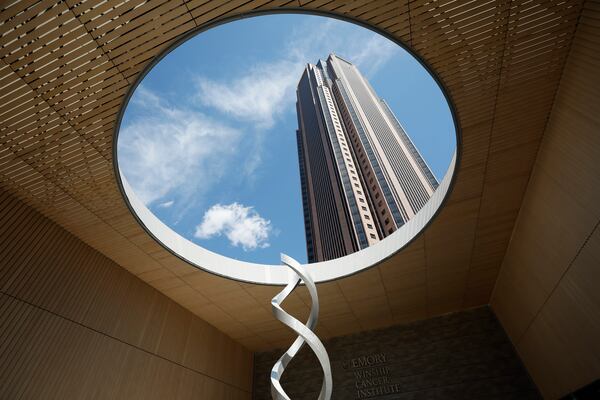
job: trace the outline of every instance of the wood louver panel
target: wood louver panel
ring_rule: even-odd
[[[252,354],[248,350],[125,270],[16,198],[0,189],[0,340],[0,398],[86,398],[93,394],[101,398],[206,398],[251,399]]]
[[[273,290],[213,277],[182,262],[152,240],[130,214],[116,186],[112,162],[112,142],[117,116],[125,95],[144,67],[181,35],[216,20],[258,10],[302,7],[314,12],[327,12],[349,17],[381,29],[413,48],[437,72],[455,106],[462,132],[462,157],[454,190],[446,206],[424,235],[392,259],[365,273],[322,286],[323,298],[322,336],[328,337],[387,325],[487,303],[513,227],[546,124],[581,9],[582,1],[503,0],[469,1],[267,1],[263,0],[205,1],[55,1],[10,1],[0,7],[0,186],[185,307],[251,349],[266,349],[285,345],[291,336],[272,319],[267,305]],[[307,299],[302,293],[292,300],[292,309],[301,314],[307,311]]]

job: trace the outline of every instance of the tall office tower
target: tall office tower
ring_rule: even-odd
[[[391,234],[405,223],[422,208],[437,187],[438,182],[385,101],[379,98],[369,83],[354,65],[332,53],[325,63],[307,64],[297,88],[297,108],[298,122],[297,139],[308,258],[309,262],[325,261],[346,255],[369,246]]]

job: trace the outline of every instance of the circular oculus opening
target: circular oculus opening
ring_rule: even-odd
[[[424,230],[438,212],[452,188],[460,147],[458,124],[447,93],[433,71],[407,47],[386,34],[360,22],[301,11],[297,13],[251,13],[204,26],[186,35],[152,62],[133,85],[120,112],[114,140],[114,160],[118,184],[131,211],[147,232],[170,252],[194,266],[223,277],[260,284],[287,284],[289,269],[264,263],[241,261],[239,256],[256,250],[270,251],[269,260],[277,262],[272,252],[277,250],[309,263],[306,268],[317,283],[348,276],[378,264],[404,248]],[[241,201],[240,188],[245,185],[264,197],[253,197],[260,206]],[[295,219],[296,229],[291,233],[285,218],[271,220],[269,212]],[[220,255],[225,241],[238,252],[231,257]],[[294,247],[279,238],[295,237]],[[327,225],[332,215],[337,215],[337,224]],[[329,182],[328,191],[319,187],[319,182]],[[299,255],[298,236],[306,253]],[[327,203],[322,200],[329,196],[336,198]],[[190,213],[197,218],[190,226]],[[261,176],[257,185],[254,173]],[[200,219],[198,209],[205,210]],[[323,239],[310,239],[317,234]]]

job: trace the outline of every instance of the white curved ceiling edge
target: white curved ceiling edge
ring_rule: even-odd
[[[284,268],[280,265],[268,265],[244,262],[220,255],[203,248],[178,234],[166,225],[151,212],[136,195],[120,170],[119,172],[124,192],[131,207],[147,231],[164,246],[178,256],[197,268],[222,276],[251,283],[274,285],[286,285],[289,281],[291,272],[288,268]],[[353,274],[373,266],[391,256],[405,246],[426,227],[447,195],[454,173],[456,161],[456,152],[455,152],[445,176],[437,189],[422,209],[410,220],[394,233],[383,240],[365,249],[340,258],[323,262],[308,264],[305,267],[316,283],[332,280]]]

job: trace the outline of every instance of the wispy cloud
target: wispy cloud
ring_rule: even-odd
[[[158,204],[157,206],[161,208],[169,208],[173,206],[174,202],[174,200],[169,200],[171,201],[166,201]]]
[[[202,104],[213,107],[226,114],[238,119],[255,123],[261,128],[272,128],[276,115],[281,113],[289,102],[283,99],[294,97],[293,88],[294,81],[298,80],[300,76],[296,73],[298,66],[290,60],[283,59],[272,63],[256,66],[248,70],[247,74],[229,82],[217,82],[204,77],[198,78],[200,93],[199,98]]]
[[[143,87],[138,87],[132,100],[140,114],[129,123],[125,125],[120,133],[119,146],[119,159],[120,167],[136,193],[145,204],[148,205],[177,190],[177,195],[184,197],[194,195],[216,181],[224,172],[230,158],[236,151],[236,145],[241,135],[240,131],[195,110],[162,103],[154,93]]]
[[[348,58],[360,69],[362,73],[368,77],[372,76],[386,64],[393,57],[396,44],[377,35],[378,36],[372,36],[360,44],[360,46],[353,45],[351,49],[348,50]]]
[[[190,204],[198,205],[198,200],[230,172],[229,165],[236,165],[237,177],[232,177],[231,181],[251,185],[257,169],[263,162],[263,147],[267,134],[277,134],[272,128],[284,114],[294,112],[295,90],[303,69],[308,62],[314,63],[320,58],[325,58],[332,51],[352,61],[368,76],[381,68],[393,56],[394,44],[367,30],[350,29],[348,24],[332,20],[317,19],[312,22],[297,26],[289,33],[285,46],[268,61],[250,66],[241,73],[226,80],[216,80],[206,76],[192,76],[195,92],[189,93],[187,98],[179,98],[171,103],[143,86],[137,88],[131,103],[136,111],[121,130],[119,142],[119,163],[133,189],[145,204],[167,209],[175,203],[176,219],[182,218]]]
[[[233,203],[228,205],[216,204],[206,211],[201,222],[196,228],[194,236],[201,239],[208,239],[217,236],[225,235],[231,244],[236,247],[241,246],[245,251],[254,250],[258,248],[265,248],[269,246],[269,235],[272,229],[270,221],[263,218],[251,207],[248,207],[238,203]]]
[[[378,72],[396,53],[398,46],[384,37],[368,29],[358,28],[352,24],[332,19],[327,19],[311,24],[307,24],[299,27],[291,34],[287,48],[291,58],[302,61],[304,65],[309,62],[315,63],[317,59],[326,57],[332,52],[354,63],[365,76],[369,77]]]
[[[368,77],[378,71],[394,54],[395,44],[379,35],[367,30],[348,30],[348,24],[338,21],[327,20],[314,24],[306,25],[292,32],[283,51],[271,61],[251,66],[242,75],[219,82],[206,77],[196,77],[199,90],[198,99],[201,104],[214,108],[224,114],[239,120],[254,123],[259,131],[273,127],[278,117],[287,110],[291,110],[295,99],[295,90],[303,69],[307,63],[314,63],[320,58],[326,58],[330,52],[334,52],[355,63]]]

